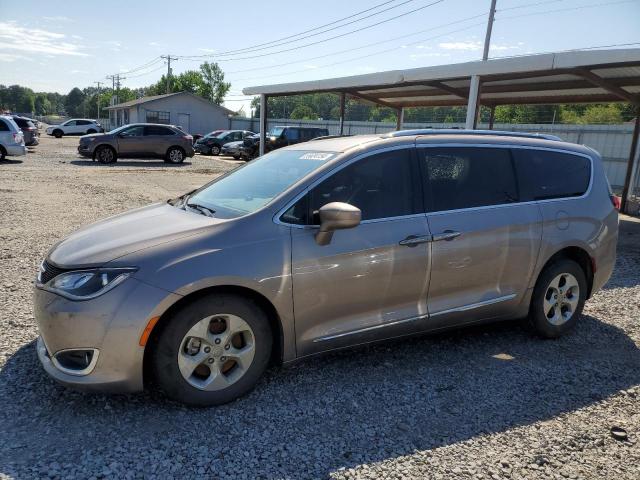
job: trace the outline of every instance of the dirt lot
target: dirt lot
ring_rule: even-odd
[[[31,290],[38,264],[52,244],[81,225],[112,214],[184,192],[239,164],[235,161],[199,156],[180,166],[168,166],[160,161],[127,161],[106,167],[76,157],[77,138],[45,139],[29,156],[0,163],[0,460],[0,477],[99,478],[328,478],[472,478],[476,479],[527,478],[640,478],[640,239],[640,223],[623,219],[618,262],[614,276],[605,289],[588,302],[576,332],[558,341],[540,341],[517,322],[466,330],[329,355],[285,368],[272,368],[253,393],[229,405],[211,409],[189,409],[151,393],[127,396],[88,395],[68,390],[52,382],[40,368],[34,350],[36,331],[31,302]],[[613,425],[628,431],[628,441],[616,441],[609,432]]]

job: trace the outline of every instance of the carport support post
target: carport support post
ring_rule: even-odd
[[[466,118],[465,128],[469,130],[475,129],[477,124],[477,114],[478,100],[480,81],[480,77],[477,75],[472,75],[470,81],[470,86]]]
[[[493,129],[495,116],[495,105],[491,105],[490,108],[489,124],[488,129],[491,130]]]
[[[629,159],[628,161],[624,184],[621,201],[621,211],[626,214],[627,201],[630,193],[631,183],[633,180],[634,167],[636,158],[638,151],[638,147],[640,132],[640,107],[636,107],[636,115],[634,128],[632,136],[632,140]]]
[[[397,109],[397,116],[396,131],[400,131],[402,129],[404,117],[404,107],[401,107]]]
[[[266,138],[267,124],[267,96],[264,94],[260,94],[260,137],[259,154],[260,156],[264,155],[265,151]]]
[[[339,131],[339,135],[342,136],[344,131],[345,111],[345,105],[346,95],[343,91],[340,95],[340,116]]]

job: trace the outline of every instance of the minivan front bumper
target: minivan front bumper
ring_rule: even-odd
[[[95,299],[83,301],[72,301],[38,287],[34,288],[34,312],[40,336],[37,345],[38,356],[46,372],[57,381],[65,385],[81,389],[108,392],[134,392],[143,390],[143,367],[144,347],[139,345],[140,338],[149,320],[160,315],[165,308],[177,300],[179,296],[141,282],[130,277],[121,285]],[[93,351],[94,364],[75,370],[62,367],[56,357],[65,351]]]

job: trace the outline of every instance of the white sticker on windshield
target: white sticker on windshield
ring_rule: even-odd
[[[331,153],[317,152],[308,152],[310,153],[306,153],[299,158],[302,160],[312,160],[323,161],[327,160],[333,156],[333,154]]]

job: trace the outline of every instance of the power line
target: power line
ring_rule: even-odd
[[[367,29],[372,28],[408,15],[446,1],[444,0],[436,0],[431,3],[373,24],[368,25],[360,28],[324,39],[293,47],[272,52],[268,52],[268,55],[272,55],[297,50],[347,36]],[[248,56],[233,58],[225,58],[217,60],[222,62],[243,60],[263,57],[266,54],[260,54],[258,55]],[[189,60],[195,60],[201,57],[180,56],[179,58]],[[215,57],[215,55],[207,55],[207,57]]]
[[[302,36],[293,40],[284,41],[280,42],[280,40],[284,40],[288,38],[296,37],[312,31],[318,30],[327,26],[339,23],[344,19],[319,27],[309,30],[309,31],[294,35],[278,40],[255,46],[211,54],[205,54],[197,56],[199,57],[204,57],[215,56],[215,57],[231,55],[231,54],[252,52],[259,51],[297,42],[305,39],[323,34],[367,19],[373,17],[415,1],[417,0],[406,0],[401,3],[373,13],[358,19],[317,32]],[[346,18],[347,19],[373,9],[390,2],[386,2],[382,4]]]
[[[318,66],[315,68],[325,68],[366,58],[392,52],[397,52],[398,47],[395,47],[383,50],[366,55],[355,57],[340,61]],[[485,25],[485,21],[484,22],[476,23],[463,28],[447,32],[406,44],[408,46],[418,44],[455,33],[468,30],[481,25]],[[271,75],[261,76],[260,79],[274,77],[291,75],[296,73],[309,72],[306,68],[305,70],[290,71]],[[242,79],[236,79],[235,82],[248,81],[260,80],[256,78],[244,78]]]
[[[461,23],[487,15],[487,11],[482,13],[451,22],[439,25],[418,31],[377,42],[375,42],[356,47],[312,57],[308,57],[303,60],[289,62],[261,67],[254,67],[246,69],[226,72],[228,74],[242,73],[252,71],[276,68],[301,63],[306,63],[313,60],[330,57],[363,49],[399,40],[446,27]]]
[[[164,69],[164,65],[160,65],[159,67],[153,69],[146,72],[140,73],[141,74],[131,75],[127,76],[127,79],[135,78],[148,75],[148,74],[153,73],[160,70]]]
[[[580,10],[597,7],[604,6],[616,5],[626,3],[630,3],[638,0],[620,0],[622,1],[610,2],[606,2],[594,4],[584,5],[579,6],[575,7],[569,7],[560,9],[535,12],[518,15],[504,17],[498,16],[496,20],[500,19],[501,20],[513,19],[538,15],[568,11]]]
[[[140,70],[142,70],[151,66],[159,62],[163,59],[159,56],[144,64],[137,67],[135,67],[131,69],[119,72],[122,75],[126,75],[130,73],[134,73]]]

